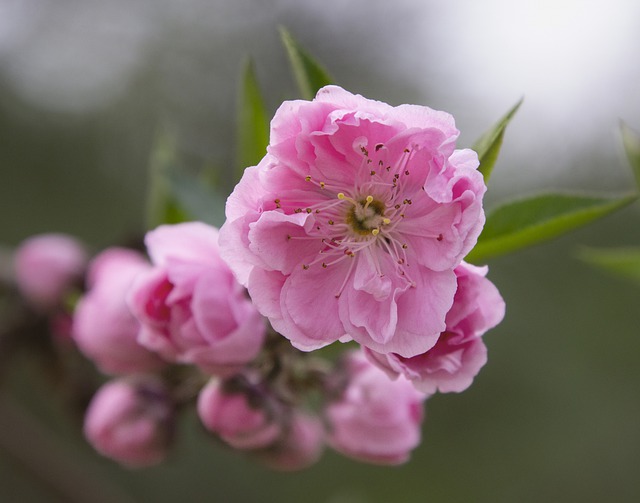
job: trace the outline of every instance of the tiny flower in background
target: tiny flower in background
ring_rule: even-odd
[[[458,280],[458,287],[454,299],[454,303],[446,318],[446,330],[442,333],[435,346],[424,354],[407,359],[394,353],[382,354],[366,349],[365,353],[370,360],[394,378],[400,374],[412,381],[417,389],[429,394],[439,392],[461,392],[470,386],[474,378],[487,360],[486,349],[481,337],[486,331],[496,326],[504,318],[505,304],[496,287],[485,276],[488,269],[477,267],[464,263],[454,269]]]
[[[486,188],[481,174],[477,171],[478,157],[472,150],[455,150],[455,141],[459,133],[450,114],[415,105],[391,106],[352,94],[334,85],[321,89],[313,101],[286,101],[278,110],[272,122],[269,150],[257,167],[248,168],[226,204],[227,221],[221,231],[221,252],[238,278],[247,287],[258,309],[270,320],[274,328],[301,350],[314,350],[338,340],[352,340],[381,353],[393,352],[409,357],[423,353],[434,345],[445,328],[445,316],[451,307],[456,289],[454,269],[474,245],[485,221],[481,202]]]
[[[207,429],[215,433],[223,440],[231,446],[238,449],[254,449],[263,448],[273,443],[281,433],[281,421],[276,417],[278,413],[274,408],[275,404],[270,404],[267,397],[248,395],[252,390],[225,390],[224,383],[216,379],[212,379],[199,393],[197,408],[199,417]]]
[[[15,278],[19,291],[35,307],[46,311],[62,304],[65,296],[73,286],[81,281],[88,258],[85,248],[78,240],[68,235],[51,233],[33,236],[22,242],[15,252],[14,259],[14,266]]]
[[[173,436],[174,412],[172,404],[166,390],[160,381],[145,377],[146,378],[122,379],[111,381],[102,386],[94,396],[86,412],[84,427],[85,436],[94,448],[103,455],[130,467],[142,467],[156,464],[165,459]]]
[[[159,356],[139,344],[136,339],[141,326],[130,311],[126,302],[127,293],[137,275],[151,268],[144,256],[132,250],[121,248],[109,248],[95,257],[90,264],[87,277],[88,292],[79,300],[74,313],[72,335],[79,349],[99,367],[106,374],[117,374],[137,372],[159,369],[165,364]]]
[[[382,371],[368,361],[361,352],[350,352],[346,359],[346,369],[349,379],[346,389],[341,397],[327,406],[325,413],[328,424],[328,440],[331,447],[345,455],[363,461],[380,464],[398,464],[408,461],[411,450],[419,445],[421,437],[421,425],[423,417],[423,403],[428,396],[419,392],[403,376],[393,381]]]
[[[299,411],[294,411],[283,437],[270,448],[256,454],[265,465],[273,469],[283,471],[296,471],[310,467],[320,459],[324,448],[325,432],[320,419],[310,414]]]
[[[195,364],[209,373],[224,375],[236,372],[255,357],[263,345],[266,330],[265,322],[219,255],[217,229],[199,222],[160,226],[146,235],[145,242],[154,267],[138,277],[129,295],[129,306],[142,325],[138,338],[140,343],[172,362]]]

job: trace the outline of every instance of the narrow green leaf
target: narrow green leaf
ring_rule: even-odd
[[[626,248],[606,249],[583,248],[577,254],[581,259],[590,264],[600,268],[617,276],[631,280],[640,283],[640,247],[630,247]]]
[[[286,49],[296,82],[303,98],[309,100],[313,99],[319,89],[333,82],[333,80],[322,66],[303,49],[299,45],[285,28],[281,27],[280,30],[282,42]]]
[[[243,68],[239,97],[239,102],[237,124],[237,148],[236,157],[237,163],[236,168],[237,180],[241,177],[246,167],[254,166],[264,157],[269,140],[269,121],[257,79],[252,59],[248,59]]]
[[[150,156],[149,165],[149,175],[147,199],[146,220],[147,229],[151,229],[165,223],[176,223],[184,220],[186,216],[178,206],[172,194],[171,188],[167,178],[170,171],[176,167],[176,152],[175,141],[166,129],[162,129],[156,135]]]
[[[638,188],[640,191],[640,134],[628,126],[624,123],[621,123],[621,130],[624,147],[635,177]]]
[[[483,231],[476,246],[465,260],[476,263],[548,240],[561,235],[604,216],[636,200],[637,195],[608,198],[603,197],[554,193],[534,196],[502,205],[489,214]]]
[[[502,145],[505,129],[523,102],[522,98],[495,124],[478,139],[472,148],[478,153],[480,164],[478,169],[483,175],[486,183],[488,182]]]

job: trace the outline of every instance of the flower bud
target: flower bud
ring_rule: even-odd
[[[105,373],[114,374],[149,371],[159,368],[165,364],[157,355],[139,344],[137,340],[140,324],[131,313],[126,302],[127,292],[137,275],[150,269],[150,265],[140,253],[125,248],[109,248],[95,257],[90,265],[88,273],[88,292],[79,300],[74,314],[73,337],[81,351],[97,365]]]
[[[218,230],[201,222],[189,222],[175,225],[164,225],[146,234],[145,240],[154,268],[137,278],[128,299],[132,311],[142,324],[138,340],[149,349],[156,351],[169,361],[196,365],[210,374],[227,376],[238,372],[258,354],[264,341],[266,331],[265,322],[218,253]]]
[[[259,453],[260,460],[270,468],[283,471],[292,471],[301,470],[309,467],[318,461],[323,451],[325,433],[321,422],[317,417],[301,412],[294,412],[290,420],[289,426],[281,439],[270,448]]]
[[[173,435],[174,410],[167,392],[161,382],[149,378],[132,380],[122,379],[112,381],[102,386],[94,396],[86,412],[84,426],[85,436],[95,449],[103,455],[130,467],[142,467],[159,463],[165,458]]]
[[[399,464],[408,460],[410,451],[419,444],[421,435],[420,429],[423,416],[422,403],[427,396],[417,391],[402,375],[396,380],[392,380],[382,371],[366,360],[362,352],[348,354],[347,369],[349,381],[341,398],[327,406],[326,415],[329,425],[329,444],[335,449],[345,455],[363,461],[381,464]]]
[[[275,410],[269,410],[269,405],[266,398],[257,396],[249,396],[252,390],[240,391],[225,390],[222,382],[216,379],[212,379],[199,394],[197,407],[199,416],[206,428],[220,436],[220,438],[233,447],[239,449],[256,449],[265,447],[273,443],[279,437],[281,430],[280,425],[275,419]]]
[[[82,244],[73,237],[62,234],[43,234],[30,237],[22,242],[15,252],[14,259],[14,265],[15,279],[19,290],[26,300],[39,309],[48,310],[62,303],[66,294],[73,284],[80,281],[87,261],[87,254]]]

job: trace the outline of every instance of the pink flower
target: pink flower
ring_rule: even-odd
[[[316,417],[304,412],[294,411],[288,428],[282,438],[270,448],[257,453],[262,462],[272,469],[283,471],[295,471],[305,469],[316,463],[320,458],[323,450],[325,433],[321,421]]]
[[[146,371],[160,368],[164,363],[158,356],[139,344],[136,339],[141,326],[126,305],[126,298],[128,291],[137,275],[150,269],[150,265],[140,253],[125,248],[109,248],[95,257],[90,265],[87,278],[88,290],[78,303],[74,313],[72,335],[79,349],[105,373],[115,374]]]
[[[165,458],[172,438],[173,422],[173,409],[165,389],[159,381],[149,379],[141,380],[133,380],[119,379],[103,385],[94,396],[87,410],[84,425],[85,436],[95,449],[103,455],[131,467],[139,467],[157,464]]]
[[[197,408],[199,417],[207,429],[219,435],[221,439],[233,447],[239,449],[254,449],[263,448],[273,443],[281,433],[280,425],[276,419],[274,410],[269,410],[268,400],[260,397],[251,397],[243,391],[234,392],[225,390],[219,381],[214,379],[209,382],[199,394]]]
[[[313,350],[338,340],[354,340],[379,352],[394,352],[408,357],[425,352],[435,344],[445,327],[445,317],[452,304],[456,286],[455,268],[474,245],[484,223],[482,200],[485,188],[475,151],[454,149],[458,133],[451,115],[415,105],[392,106],[353,95],[337,86],[321,88],[313,102],[301,101],[284,102],[272,121],[269,151],[257,167],[248,168],[226,205],[227,221],[221,231],[221,252],[262,313],[269,318],[274,328],[301,350]]]
[[[70,236],[62,234],[44,234],[31,237],[22,242],[15,253],[14,260],[15,276],[18,288],[24,297],[38,308],[49,309],[61,304],[65,295],[74,284],[80,282],[88,259],[84,246],[77,240]]]
[[[233,373],[254,358],[261,348],[265,334],[265,323],[248,298],[245,291],[219,256],[218,247],[218,230],[199,222],[161,226],[146,234],[145,243],[155,268],[139,276],[129,296],[129,304],[134,314],[143,325],[138,337],[140,343],[171,361],[195,364],[212,373]]]
[[[410,451],[420,443],[423,414],[423,402],[427,397],[415,389],[408,380],[401,377],[396,380],[390,380],[387,375],[368,361],[360,351],[348,354],[347,368],[349,381],[341,399],[328,405],[326,415],[329,425],[329,444],[335,449],[343,454],[359,460],[382,464],[399,464],[408,460]]]
[[[487,267],[479,268],[462,262],[455,270],[458,280],[458,286],[453,305],[446,318],[447,329],[442,333],[435,346],[423,354],[408,359],[394,353],[380,354],[370,350],[364,350],[370,360],[395,378],[399,373],[412,381],[417,389],[429,394],[439,392],[461,392],[471,385],[472,381],[487,360],[486,348],[481,338],[484,333],[498,324],[504,316],[505,310],[504,302],[495,286],[485,278]]]

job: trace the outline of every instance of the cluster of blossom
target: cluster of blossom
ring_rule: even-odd
[[[288,470],[303,468],[317,461],[325,444],[354,459],[383,464],[403,463],[419,443],[425,399],[437,392],[459,392],[467,388],[487,359],[481,335],[501,321],[505,304],[483,269],[462,262],[475,243],[484,223],[482,198],[486,188],[473,150],[454,150],[458,132],[450,115],[415,105],[392,107],[331,86],[321,89],[314,100],[284,102],[273,119],[268,153],[257,166],[248,168],[227,203],[227,220],[220,231],[200,222],[161,226],[145,235],[147,257],[131,249],[109,248],[92,259],[86,271],[86,290],[75,307],[71,336],[81,351],[112,379],[101,387],[91,401],[85,417],[85,435],[99,452],[129,466],[144,466],[164,460],[173,439],[178,409],[195,402],[203,426],[231,447],[248,452],[271,467]],[[26,244],[17,251],[17,279],[25,295],[40,303],[56,303],[84,269],[86,256],[71,239]],[[313,351],[338,341],[351,344],[339,358],[323,358]]]

